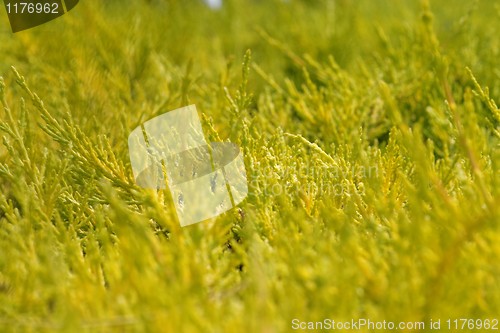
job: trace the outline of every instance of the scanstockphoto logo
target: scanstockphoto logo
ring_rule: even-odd
[[[79,2],[79,0],[4,0],[4,4],[10,23],[11,28],[14,33],[35,27],[53,20],[65,14],[76,6]]]
[[[378,178],[379,174],[379,170],[377,166],[369,166],[355,165],[340,167],[323,165],[309,161],[305,163],[292,163],[283,165],[279,164],[263,166],[259,166],[253,169],[249,175],[249,184],[252,196],[274,196],[287,195],[296,196],[302,193],[306,193],[318,196],[328,197],[348,196],[356,193],[364,195],[365,191],[364,183],[369,179]]]
[[[238,146],[231,143],[213,142],[207,144],[203,132],[195,105],[190,105],[158,116],[146,122],[132,131],[128,138],[128,142],[131,164],[136,182],[140,187],[154,189],[169,189],[172,197],[180,224],[185,226],[215,217],[231,209],[244,200],[248,192],[247,180],[243,157]]]

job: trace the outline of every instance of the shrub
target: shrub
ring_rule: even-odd
[[[0,34],[2,49],[0,89],[2,146],[0,152],[0,325],[2,331],[55,331],[278,332],[291,330],[293,318],[306,321],[366,319],[374,320],[428,322],[458,318],[493,319],[500,311],[499,149],[500,95],[498,63],[500,47],[497,35],[500,10],[492,2],[449,4],[441,0],[416,6],[412,0],[390,3],[367,1],[231,1],[215,12],[200,2],[144,1],[133,4],[111,1],[102,4],[83,2],[66,16],[43,26],[16,35]],[[243,205],[213,220],[180,229],[168,192],[142,189],[134,184],[127,152],[127,133],[146,120],[187,103],[197,103],[209,141],[231,140],[244,150],[250,193]]]

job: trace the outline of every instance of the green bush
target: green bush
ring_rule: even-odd
[[[500,314],[500,110],[494,102],[500,100],[500,19],[500,6],[493,1],[432,1],[374,1],[368,0],[270,1],[227,0],[221,10],[211,10],[200,1],[151,0],[125,4],[121,1],[81,2],[73,11],[54,21],[16,35],[0,30],[0,131],[3,141],[0,151],[0,332],[291,332],[293,320],[320,321],[324,319],[428,322],[440,319],[443,332],[447,318],[494,319]],[[128,156],[127,138],[131,130],[150,118],[189,103],[197,104],[208,140],[235,142],[244,151],[250,196],[237,208],[213,220],[180,229],[168,192],[142,189],[135,185]]]

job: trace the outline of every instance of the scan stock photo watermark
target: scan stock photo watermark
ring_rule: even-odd
[[[249,187],[251,190],[250,195],[263,195],[278,196],[287,194],[290,195],[296,195],[302,193],[307,193],[311,195],[324,197],[328,196],[331,197],[348,196],[355,193],[365,195],[365,190],[364,181],[371,178],[375,178],[379,176],[379,168],[376,166],[368,166],[354,165],[344,168],[336,166],[322,165],[317,164],[312,161],[307,161],[306,163],[300,164],[279,164],[263,166],[258,166],[249,172]]]
[[[189,225],[213,218],[231,209],[240,203],[246,198],[248,191],[246,172],[243,157],[238,146],[227,142],[206,142],[199,117],[195,106],[191,105],[165,113],[150,120],[133,130],[128,139],[130,159],[132,168],[136,182],[140,187],[160,190],[168,188],[172,197],[181,227]]]
[[[4,4],[13,34],[14,33],[33,28],[53,20],[65,14],[76,6],[79,2],[79,0],[4,0]]]

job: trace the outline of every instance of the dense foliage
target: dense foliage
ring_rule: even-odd
[[[292,320],[311,321],[365,319],[394,321],[425,321],[453,318],[494,318],[500,316],[500,111],[495,102],[500,100],[500,3],[496,1],[451,1],[295,0],[227,0],[219,10],[212,10],[200,1],[115,1],[83,1],[67,15],[36,28],[13,35],[8,29],[5,12],[0,12],[0,134],[3,139],[0,149],[0,331],[5,332],[283,332],[292,330]],[[168,192],[142,189],[135,185],[128,156],[127,135],[147,119],[192,102],[197,105],[208,141],[232,141],[244,151],[250,193],[239,207],[211,221],[180,229]]]

